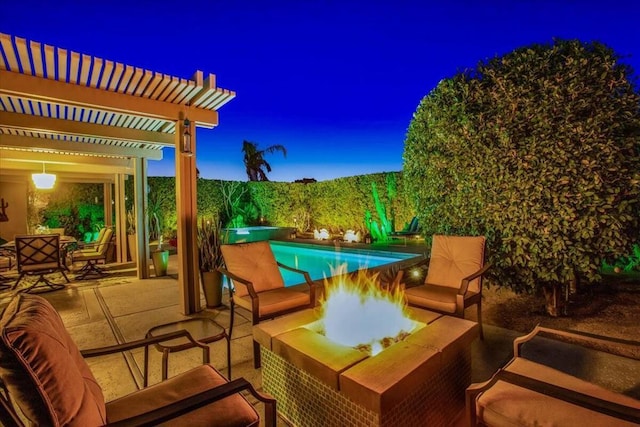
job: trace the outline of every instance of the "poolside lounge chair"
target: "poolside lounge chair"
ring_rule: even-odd
[[[252,313],[252,325],[257,325],[261,321],[315,306],[316,296],[315,285],[307,272],[284,265],[276,260],[268,240],[249,243],[221,245],[221,250],[226,268],[217,269],[231,280],[230,297],[231,322],[229,332],[230,337],[232,333],[235,303]],[[285,287],[280,268],[298,273],[309,288],[309,293]],[[260,355],[259,344],[254,340],[254,368],[260,368]]]
[[[112,243],[113,231],[111,228],[107,228],[100,231],[99,238],[94,244],[89,245],[85,245],[80,249],[74,251],[70,254],[72,263],[79,261],[84,261],[85,265],[80,269],[76,275],[76,279],[81,280],[91,277],[102,277],[108,274],[97,265],[100,260],[106,263],[107,256]]]
[[[582,332],[550,329],[538,326],[529,334],[514,340],[514,357],[489,380],[483,383],[471,384],[466,391],[467,422],[469,426],[539,425],[576,426],[640,426],[640,401],[631,397],[608,389],[579,377],[593,371],[593,367],[585,366],[581,369],[569,368],[583,362],[606,365],[613,360],[618,368],[628,362],[635,364],[640,360],[640,342],[616,339]],[[526,351],[526,346],[532,346],[533,351]]]
[[[241,377],[230,382],[210,364],[204,364],[166,380],[106,403],[103,393],[84,358],[118,353],[176,339],[189,340],[197,347],[205,347],[183,330],[127,343],[80,352],[67,331],[60,316],[47,300],[35,295],[18,294],[4,310],[0,319],[0,425],[9,426],[39,425],[56,426],[99,426],[116,424],[122,426],[157,425],[169,421],[171,426],[215,425],[259,426],[259,414],[239,392],[247,391],[265,404],[265,425],[276,426],[276,403],[274,399],[256,392],[250,383]],[[20,416],[13,404],[19,408]]]
[[[491,265],[484,263],[485,238],[481,236],[454,236],[434,235],[432,244],[431,255],[413,266],[417,267],[428,262],[428,270],[423,285],[406,288],[405,295],[410,305],[464,318],[465,309],[473,305],[477,305],[477,318],[480,328],[480,336],[483,340],[481,304],[482,300],[482,277]]]
[[[419,224],[417,217],[413,217],[411,221],[408,226],[404,229],[400,231],[395,231],[388,234],[392,237],[405,238],[405,239],[410,238],[422,237]]]

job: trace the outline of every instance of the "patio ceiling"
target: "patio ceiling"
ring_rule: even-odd
[[[236,96],[234,92],[216,87],[214,74],[206,77],[199,71],[189,80],[139,68],[0,33],[0,175],[26,174],[41,170],[44,161],[47,170],[57,173],[63,179],[112,179],[116,173],[133,174],[133,158],[162,159],[162,147],[175,147],[176,122],[186,117],[198,127],[212,128],[218,124],[218,109]]]

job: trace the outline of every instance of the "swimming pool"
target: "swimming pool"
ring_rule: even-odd
[[[336,267],[341,264],[346,264],[348,273],[361,269],[376,267],[406,260],[420,256],[419,254],[355,249],[340,247],[338,251],[334,248],[316,245],[269,241],[277,261],[288,266],[300,269],[308,272],[313,280],[319,280],[331,276],[331,267]],[[286,287],[302,283],[304,279],[302,275],[286,270],[281,270]]]

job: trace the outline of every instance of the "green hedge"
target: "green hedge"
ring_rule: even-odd
[[[492,282],[519,291],[533,291],[577,278],[587,282],[599,281],[599,269],[603,259],[615,259],[631,252],[632,244],[640,239],[640,95],[634,90],[632,69],[620,63],[614,51],[602,44],[573,41],[557,41],[549,45],[532,45],[482,63],[475,69],[444,80],[422,100],[410,125],[405,144],[403,171],[425,233],[478,234],[487,235]]]

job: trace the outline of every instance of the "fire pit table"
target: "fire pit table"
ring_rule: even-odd
[[[409,426],[414,425],[447,426],[463,413],[465,389],[471,382],[471,343],[479,334],[479,326],[474,322],[413,308],[408,308],[412,318],[425,325],[374,356],[358,349],[337,344],[308,326],[319,320],[318,308],[295,313],[254,326],[253,335],[261,348],[263,384],[264,390],[277,398],[279,415],[297,426]]]

